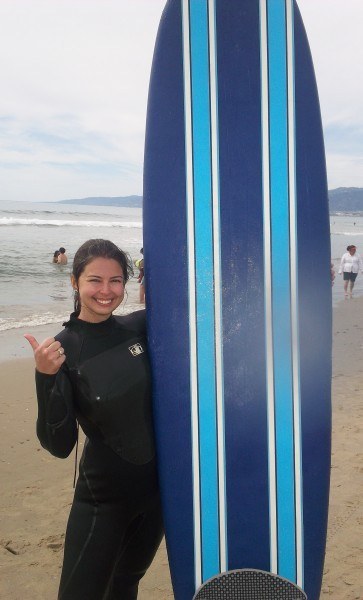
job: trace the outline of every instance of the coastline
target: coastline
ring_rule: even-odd
[[[53,457],[41,449],[35,434],[36,406],[34,386],[34,368],[30,345],[24,339],[22,330],[14,330],[11,335],[7,332],[0,333],[0,374],[2,385],[0,393],[2,419],[0,445],[2,488],[0,507],[1,524],[0,597],[16,600],[41,600],[56,597],[62,558],[62,550],[66,522],[73,495],[73,479],[74,457],[63,461]],[[363,598],[363,529],[362,434],[363,408],[361,400],[363,385],[361,362],[363,343],[363,296],[340,302],[333,310],[333,374],[332,385],[333,433],[330,509],[326,558],[321,599],[330,598],[337,600],[358,600]],[[139,600],[168,600],[173,598],[164,542],[140,587]],[[59,324],[35,327],[33,333],[41,339],[60,330]],[[80,453],[83,442],[81,438]]]
[[[67,320],[72,309],[69,304],[69,312],[65,312],[63,319],[58,322],[54,322],[40,325],[29,326],[16,328],[0,331],[0,364],[7,361],[32,357],[32,352],[28,342],[24,337],[24,333],[29,333],[35,336],[38,341],[41,341],[48,337],[53,337],[62,330],[62,323]],[[114,314],[118,315],[127,314],[145,307],[138,302],[139,285],[133,281],[127,287],[127,294],[124,301]]]

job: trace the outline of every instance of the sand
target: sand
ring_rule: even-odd
[[[65,526],[73,494],[73,481],[74,459],[62,460],[54,458],[41,448],[35,434],[36,405],[33,380],[34,370],[32,359],[22,357],[30,354],[19,333],[13,335],[4,352],[5,336],[1,336],[2,350],[0,357],[0,411],[1,415],[0,458],[1,489],[0,514],[0,598],[14,600],[56,600],[61,565]],[[321,599],[330,598],[336,600],[363,600],[363,515],[362,500],[363,484],[362,439],[363,405],[362,401],[363,383],[362,364],[363,336],[363,297],[341,302],[334,310],[333,391],[333,437],[331,493],[327,548]],[[151,568],[141,583],[139,600],[165,600],[173,598],[165,547],[163,543]]]

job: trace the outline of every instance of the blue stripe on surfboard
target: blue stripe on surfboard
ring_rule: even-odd
[[[269,85],[270,168],[271,236],[272,294],[272,332],[273,340],[276,464],[277,552],[278,573],[291,580],[296,581],[295,487],[294,474],[294,428],[291,313],[290,278],[290,218],[288,142],[288,105],[287,84],[286,9],[285,0],[267,2],[268,67]]]
[[[199,470],[200,504],[195,503],[195,519],[201,521],[195,526],[200,532],[201,549],[196,548],[196,553],[200,552],[200,563],[201,573],[198,573],[198,556],[196,562],[196,583],[209,578],[220,571],[219,536],[218,469],[216,394],[215,372],[216,368],[215,344],[213,226],[212,193],[211,138],[208,26],[208,10],[206,2],[196,2],[192,0],[189,4],[189,19],[190,51],[192,128],[192,147],[193,159],[192,163],[193,187],[193,198],[188,197],[189,211],[193,210],[194,214],[193,230],[187,235],[193,235],[194,269],[192,276],[195,282],[196,334],[196,348],[191,348],[191,353],[197,352],[197,381],[199,465],[194,467]],[[192,209],[189,202],[193,202]]]

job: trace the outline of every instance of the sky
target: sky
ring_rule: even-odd
[[[91,196],[111,196],[142,195],[142,171],[147,95],[153,49],[158,23],[166,0],[0,0],[0,201],[53,201]],[[340,187],[363,187],[363,57],[361,31],[363,20],[363,0],[298,0],[307,31],[313,56],[321,104],[327,159],[329,189]]]

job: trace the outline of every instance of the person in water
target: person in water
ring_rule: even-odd
[[[343,273],[343,277],[345,297],[348,298],[353,296],[353,290],[355,282],[360,269],[363,274],[363,262],[360,255],[356,251],[356,245],[349,245],[346,252],[342,256],[339,270],[339,274]]]
[[[56,250],[53,255],[53,257],[52,262],[56,264],[58,264],[58,256],[60,255],[60,251],[58,250]]]
[[[58,264],[66,265],[68,263],[68,259],[66,253],[66,251],[64,247],[60,247],[59,250],[58,261],[57,259]]]
[[[67,528],[58,600],[96,600],[107,599],[132,600],[137,599],[139,582],[152,562],[163,535],[163,531],[151,412],[151,383],[145,333],[145,311],[141,310],[126,316],[116,316],[112,314],[124,299],[125,285],[132,273],[131,259],[109,240],[93,239],[84,243],[75,254],[71,279],[74,292],[74,310],[61,333],[40,343],[30,334],[25,335],[34,352],[36,367],[36,384],[38,404],[37,434],[42,446],[55,456],[65,458],[70,454],[78,439],[78,422],[87,436],[79,467],[79,474]]]

